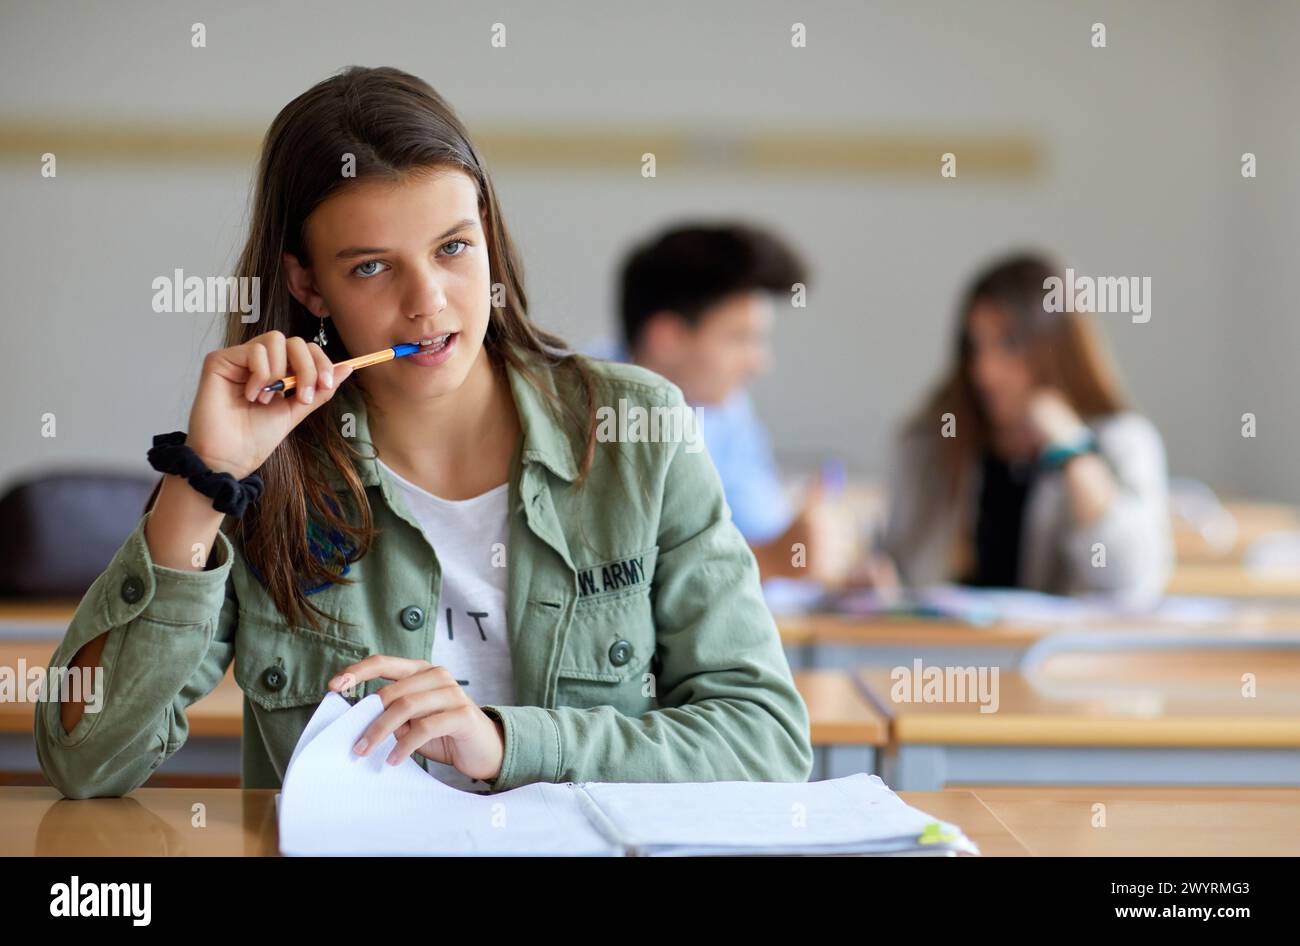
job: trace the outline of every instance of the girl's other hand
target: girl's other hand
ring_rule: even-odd
[[[504,757],[504,734],[500,724],[490,717],[466,694],[446,668],[420,660],[375,654],[345,668],[329,682],[329,690],[339,693],[366,681],[382,678],[396,681],[377,690],[385,709],[365,731],[354,747],[358,755],[366,756],[390,734],[397,736],[397,744],[385,761],[395,766],[414,751],[439,763],[449,764],[470,778],[488,781],[498,777]]]

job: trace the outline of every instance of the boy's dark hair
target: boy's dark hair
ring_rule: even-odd
[[[620,305],[624,339],[629,351],[636,346],[649,318],[658,311],[673,311],[694,326],[706,310],[734,293],[757,290],[788,294],[793,284],[806,281],[804,264],[791,248],[772,234],[744,223],[715,226],[690,225],[672,228],[634,250],[622,267]]]

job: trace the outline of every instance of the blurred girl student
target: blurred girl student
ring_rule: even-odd
[[[394,736],[389,763],[413,755],[436,777],[467,790],[503,790],[534,781],[805,780],[811,767],[807,711],[796,691],[746,543],[730,520],[718,477],[706,452],[685,450],[685,443],[597,443],[596,409],[619,404],[686,409],[680,390],[649,371],[575,356],[528,319],[521,265],[479,153],[451,108],[425,82],[398,70],[353,68],[316,85],[281,110],[263,142],[251,228],[238,271],[262,276],[261,323],[229,319],[224,347],[204,359],[184,444],[211,470],[264,479],[262,497],[240,511],[202,494],[190,479],[168,473],[136,528],[82,601],[52,664],[105,668],[100,713],[75,702],[43,704],[35,717],[38,752],[46,777],[67,796],[121,795],[137,787],[187,740],[186,708],[218,685],[230,663],[245,695],[242,766],[245,787],[276,787],[310,714],[329,690],[381,695],[385,710],[353,749],[373,754]],[[422,352],[351,373],[332,362],[404,343],[422,343]],[[291,398],[262,392],[262,387],[291,373],[298,381]],[[355,177],[340,172],[346,155],[355,157]]]
[[[1023,256],[998,262],[975,279],[961,302],[952,363],[942,381],[904,428],[891,471],[885,545],[904,584],[914,586],[950,582],[1061,593],[1110,592],[1143,600],[1162,593],[1172,562],[1165,452],[1158,432],[1147,419],[1127,408],[1095,329],[1085,314],[1044,309],[1045,281],[1057,272],[1045,259]]]

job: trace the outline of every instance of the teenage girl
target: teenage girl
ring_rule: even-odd
[[[184,437],[162,438],[150,461],[166,474],[137,527],[84,598],[51,665],[102,669],[103,699],[42,704],[35,723],[39,757],[48,779],[68,796],[118,795],[134,789],[186,741],[186,707],[215,688],[231,664],[244,694],[244,786],[277,787],[306,721],[327,691],[381,695],[385,709],[353,749],[397,762],[413,753],[434,776],[470,790],[503,790],[534,781],[804,780],[812,767],[807,717],[761,594],[755,560],[731,520],[709,454],[680,443],[597,437],[597,413],[621,404],[690,413],[677,388],[647,370],[583,359],[528,319],[521,266],[485,165],[452,109],[425,82],[395,69],[351,68],[305,92],[280,111],[265,138],[240,274],[261,276],[261,321],[229,320],[224,347],[206,355]],[[352,372],[333,363],[404,343],[420,343],[421,353]],[[297,379],[288,397],[262,389],[289,374]]]

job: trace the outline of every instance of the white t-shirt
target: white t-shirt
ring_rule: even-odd
[[[513,705],[516,700],[506,618],[507,571],[504,558],[508,540],[508,482],[468,500],[445,500],[400,477],[389,466],[378,461],[402,492],[409,508],[435,550],[442,570],[441,596],[438,607],[431,663],[447,667],[471,699],[478,705]],[[450,765],[427,760],[428,771],[443,782],[467,791],[488,791],[487,783],[469,778]]]

